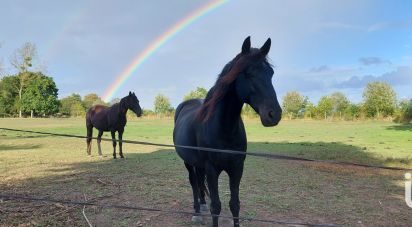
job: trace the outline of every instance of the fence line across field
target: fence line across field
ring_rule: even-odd
[[[85,202],[79,201],[61,200],[41,197],[32,197],[17,195],[0,194],[0,198],[6,200],[17,200],[21,201],[42,202],[57,203],[70,205],[81,206],[95,206],[105,208],[109,208],[131,210],[135,210],[149,212],[156,212],[170,214],[195,215],[199,215],[205,217],[217,217],[227,219],[233,219],[233,216],[220,215],[216,215],[205,213],[197,213],[185,211],[171,210],[167,210],[154,208],[150,208],[137,206],[133,206],[110,204],[100,204],[96,202]],[[294,221],[278,220],[261,219],[257,218],[239,217],[239,220],[244,221],[266,223],[284,225],[300,226],[323,227],[334,227],[341,226],[334,224],[321,224],[301,222]]]
[[[394,167],[381,166],[377,165],[355,163],[342,161],[326,160],[321,160],[305,158],[284,155],[276,154],[272,154],[265,152],[247,151],[247,152],[235,150],[221,149],[202,147],[191,146],[181,145],[176,145],[157,143],[140,141],[132,140],[121,140],[122,143],[136,144],[141,145],[162,147],[173,148],[182,148],[191,149],[203,151],[232,154],[239,155],[246,155],[265,158],[271,159],[296,161],[313,162],[324,163],[338,165],[355,166],[369,168],[380,169],[393,170],[412,171],[410,168]],[[97,137],[90,137],[77,135],[56,133],[44,132],[28,130],[16,129],[0,127],[0,130],[30,133],[46,135],[63,137],[78,138],[85,139],[89,138],[93,139],[97,139]],[[102,141],[111,141],[121,142],[117,139],[101,138]]]

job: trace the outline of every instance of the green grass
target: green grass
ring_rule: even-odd
[[[111,142],[103,142],[103,158],[97,157],[97,145],[93,140],[92,157],[86,156],[86,145],[83,139],[64,138],[24,133],[13,133],[0,130],[0,189],[2,193],[13,193],[74,200],[84,200],[84,194],[89,199],[97,198],[97,202],[133,205],[192,211],[191,189],[188,182],[187,173],[182,162],[173,150],[149,146],[124,144],[125,160],[111,160]],[[411,211],[403,200],[403,171],[385,171],[355,167],[291,161],[271,160],[247,157],[240,192],[242,216],[322,223],[334,223],[352,226],[408,226],[412,221]],[[336,160],[390,166],[412,167],[411,155],[412,125],[400,125],[389,122],[333,122],[297,120],[293,121],[282,121],[278,127],[263,128],[258,120],[247,120],[245,124],[248,136],[248,150],[270,152],[324,160]],[[0,225],[86,225],[81,213],[81,207],[76,207],[54,204],[7,201],[0,201]],[[93,224],[103,226],[137,226],[191,226],[190,217],[183,215],[171,215],[87,207],[86,213]],[[140,119],[129,121],[123,139],[138,140],[171,144],[173,123],[171,119]],[[0,119],[0,127],[5,127],[71,134],[85,135],[84,119]],[[223,214],[230,215],[228,207],[229,191],[227,174],[222,174],[220,180],[220,193],[222,202]],[[244,222],[242,226],[262,226],[262,223]],[[230,220],[222,220],[222,226],[230,226]]]

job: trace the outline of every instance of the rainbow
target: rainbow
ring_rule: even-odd
[[[226,3],[229,0],[213,0],[208,3],[198,8],[176,23],[153,41],[140,53],[136,56],[128,66],[118,75],[113,83],[108,87],[103,96],[104,101],[109,102],[114,96],[119,89],[135,72],[145,61],[166,43],[177,34],[184,29],[199,19],[203,16]]]

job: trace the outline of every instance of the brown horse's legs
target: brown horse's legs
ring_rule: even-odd
[[[103,133],[104,132],[99,130],[98,137],[97,136],[98,151],[99,155],[102,156],[101,145],[101,138],[103,134]]]
[[[93,132],[93,127],[87,126],[87,137],[88,137],[86,141],[87,141],[87,154],[90,155],[91,155],[91,145],[92,137],[91,139]]]
[[[117,131],[111,131],[112,142],[113,146],[113,158],[116,159],[116,141],[115,132]]]
[[[123,130],[119,130],[118,132],[119,142],[119,154],[121,158],[124,158],[122,150],[122,136],[124,131]]]

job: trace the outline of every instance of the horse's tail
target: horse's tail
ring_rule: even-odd
[[[198,181],[199,190],[203,192],[209,197],[210,197],[210,194],[208,190],[206,185],[207,185],[205,174],[205,170],[201,168],[196,168],[196,172]]]

